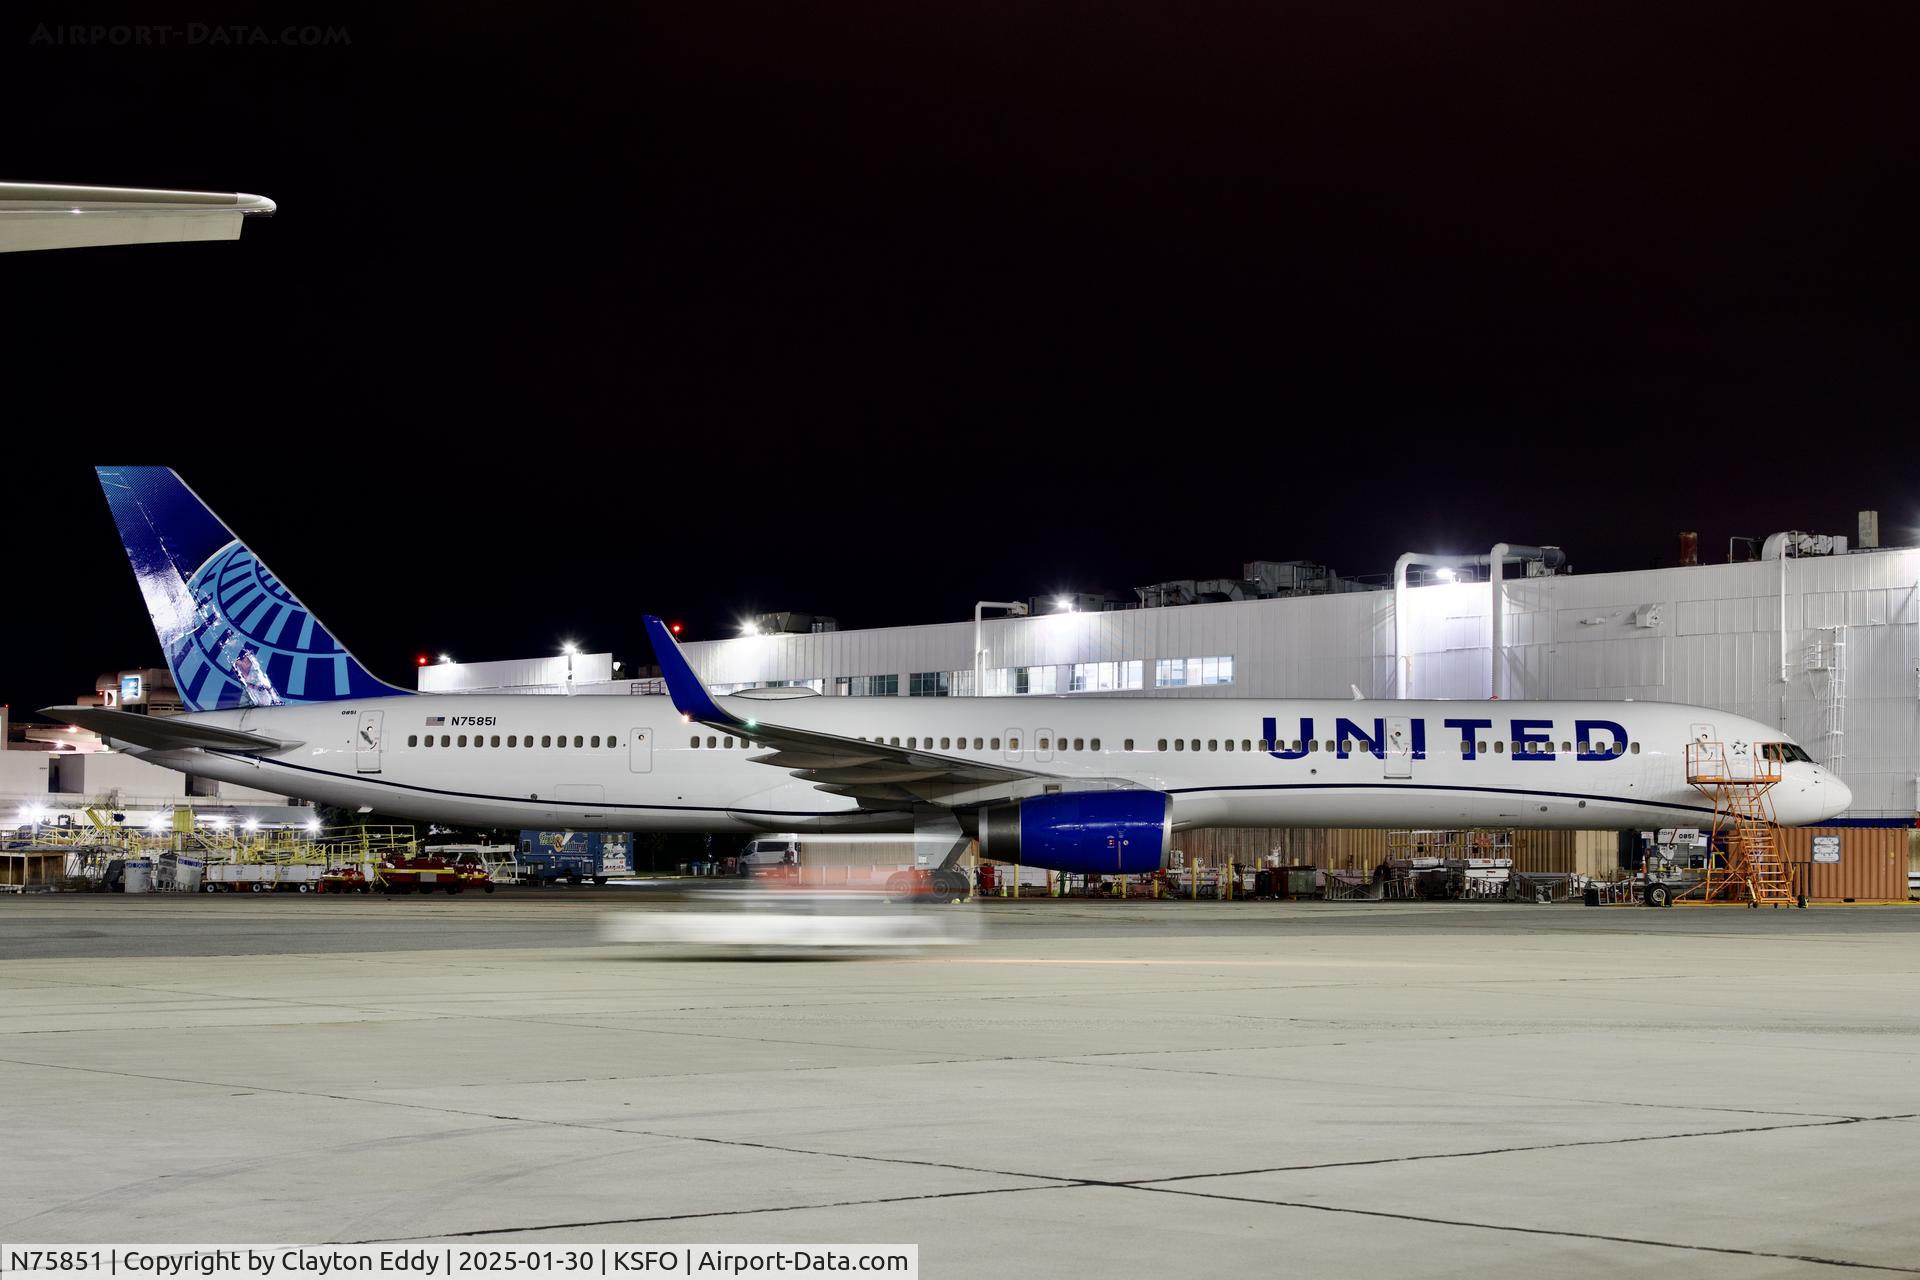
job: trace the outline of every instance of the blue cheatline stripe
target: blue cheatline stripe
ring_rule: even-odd
[[[861,810],[765,810],[723,806],[632,804],[608,801],[530,800],[524,797],[476,793],[402,783],[371,774],[348,774],[291,763],[247,753],[210,750],[208,753],[347,781],[368,782],[406,791],[517,804],[563,805],[591,809],[624,809],[755,814],[769,816],[844,816]],[[1250,784],[1203,788],[1179,788],[1167,790],[1166,795],[1200,794],[1212,791],[1390,789],[1469,792],[1487,794],[1592,800],[1639,805],[1650,808],[1710,813],[1714,810],[1647,800],[1543,791],[1527,791],[1481,787],[1451,787],[1435,784],[1363,783],[1329,783],[1295,784]]]
[[[1712,814],[1716,811],[1710,806],[1687,805],[1671,802],[1594,794],[1508,788],[1398,782],[1328,782],[1320,783],[1232,784],[1211,787],[1171,788],[1167,793],[1173,795],[1234,791],[1299,790],[1417,790],[1574,800],[1586,800],[1612,804],[1625,804],[1665,810]]]
[[[856,815],[864,811],[856,809],[814,811],[798,810],[752,809],[730,806],[644,804],[548,799],[533,800],[519,796],[503,796],[435,788],[397,782],[373,774],[345,773],[299,765],[247,753],[206,749],[208,754],[301,772],[321,775],[328,778],[359,783],[372,783],[412,792],[524,805],[565,806],[597,811],[610,809],[688,812],[732,813],[777,817],[831,817]]]

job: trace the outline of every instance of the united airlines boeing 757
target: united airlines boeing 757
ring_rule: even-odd
[[[1771,761],[1783,779],[1772,791],[1780,822],[1817,823],[1848,808],[1850,790],[1777,728],[1708,708],[1646,702],[1190,700],[1077,695],[939,699],[794,696],[792,689],[711,696],[657,617],[645,620],[670,696],[413,694],[371,675],[169,468],[101,467],[98,474],[188,715],[159,718],[100,708],[54,707],[44,713],[95,730],[119,747],[169,768],[350,808],[481,827],[713,832],[922,832],[951,838],[949,864],[971,836],[987,857],[1064,871],[1139,873],[1162,867],[1176,830],[1246,826],[1639,828],[1710,823],[1713,806],[1685,780],[1684,749],[1691,741],[1721,741],[1735,771]]]

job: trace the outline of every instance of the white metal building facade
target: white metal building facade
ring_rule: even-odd
[[[1610,698],[1671,701],[1711,707],[1781,726],[1821,761],[1836,766],[1857,797],[1850,820],[1913,820],[1920,798],[1920,550],[1901,549],[1604,574],[1509,578],[1503,583],[1505,640],[1498,664],[1507,698]],[[1392,591],[988,620],[981,630],[988,693],[1106,692],[1140,696],[1309,697],[1393,697],[1396,660],[1405,664],[1409,697],[1485,699],[1493,684],[1489,585],[1481,581],[1408,588],[1407,653],[1397,656]],[[968,622],[800,635],[766,635],[687,643],[686,652],[702,678],[721,689],[803,681],[834,694],[969,693],[974,682],[974,624]]]

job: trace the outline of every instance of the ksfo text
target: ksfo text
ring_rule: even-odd
[[[133,1276],[165,1280],[290,1277],[313,1280],[351,1273],[374,1275],[399,1274],[443,1280],[467,1280],[481,1276],[544,1275],[583,1280],[631,1273],[696,1277],[837,1273],[877,1274],[914,1280],[918,1273],[917,1245],[724,1245],[551,1247],[538,1245],[495,1248],[250,1245],[13,1245],[0,1252],[0,1277],[31,1274]]]
[[[825,1272],[865,1272],[899,1275],[917,1274],[917,1261],[909,1247],[895,1251],[873,1250],[848,1251],[766,1247],[744,1249],[708,1246],[658,1250],[650,1249],[610,1250],[608,1256],[609,1272],[677,1273],[695,1276]]]

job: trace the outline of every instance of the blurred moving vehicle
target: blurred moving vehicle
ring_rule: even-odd
[[[606,942],[762,956],[805,953],[883,953],[971,943],[979,936],[979,920],[975,912],[906,908],[872,892],[746,888],[696,891],[683,899],[688,905],[607,913],[599,921],[599,937]]]

